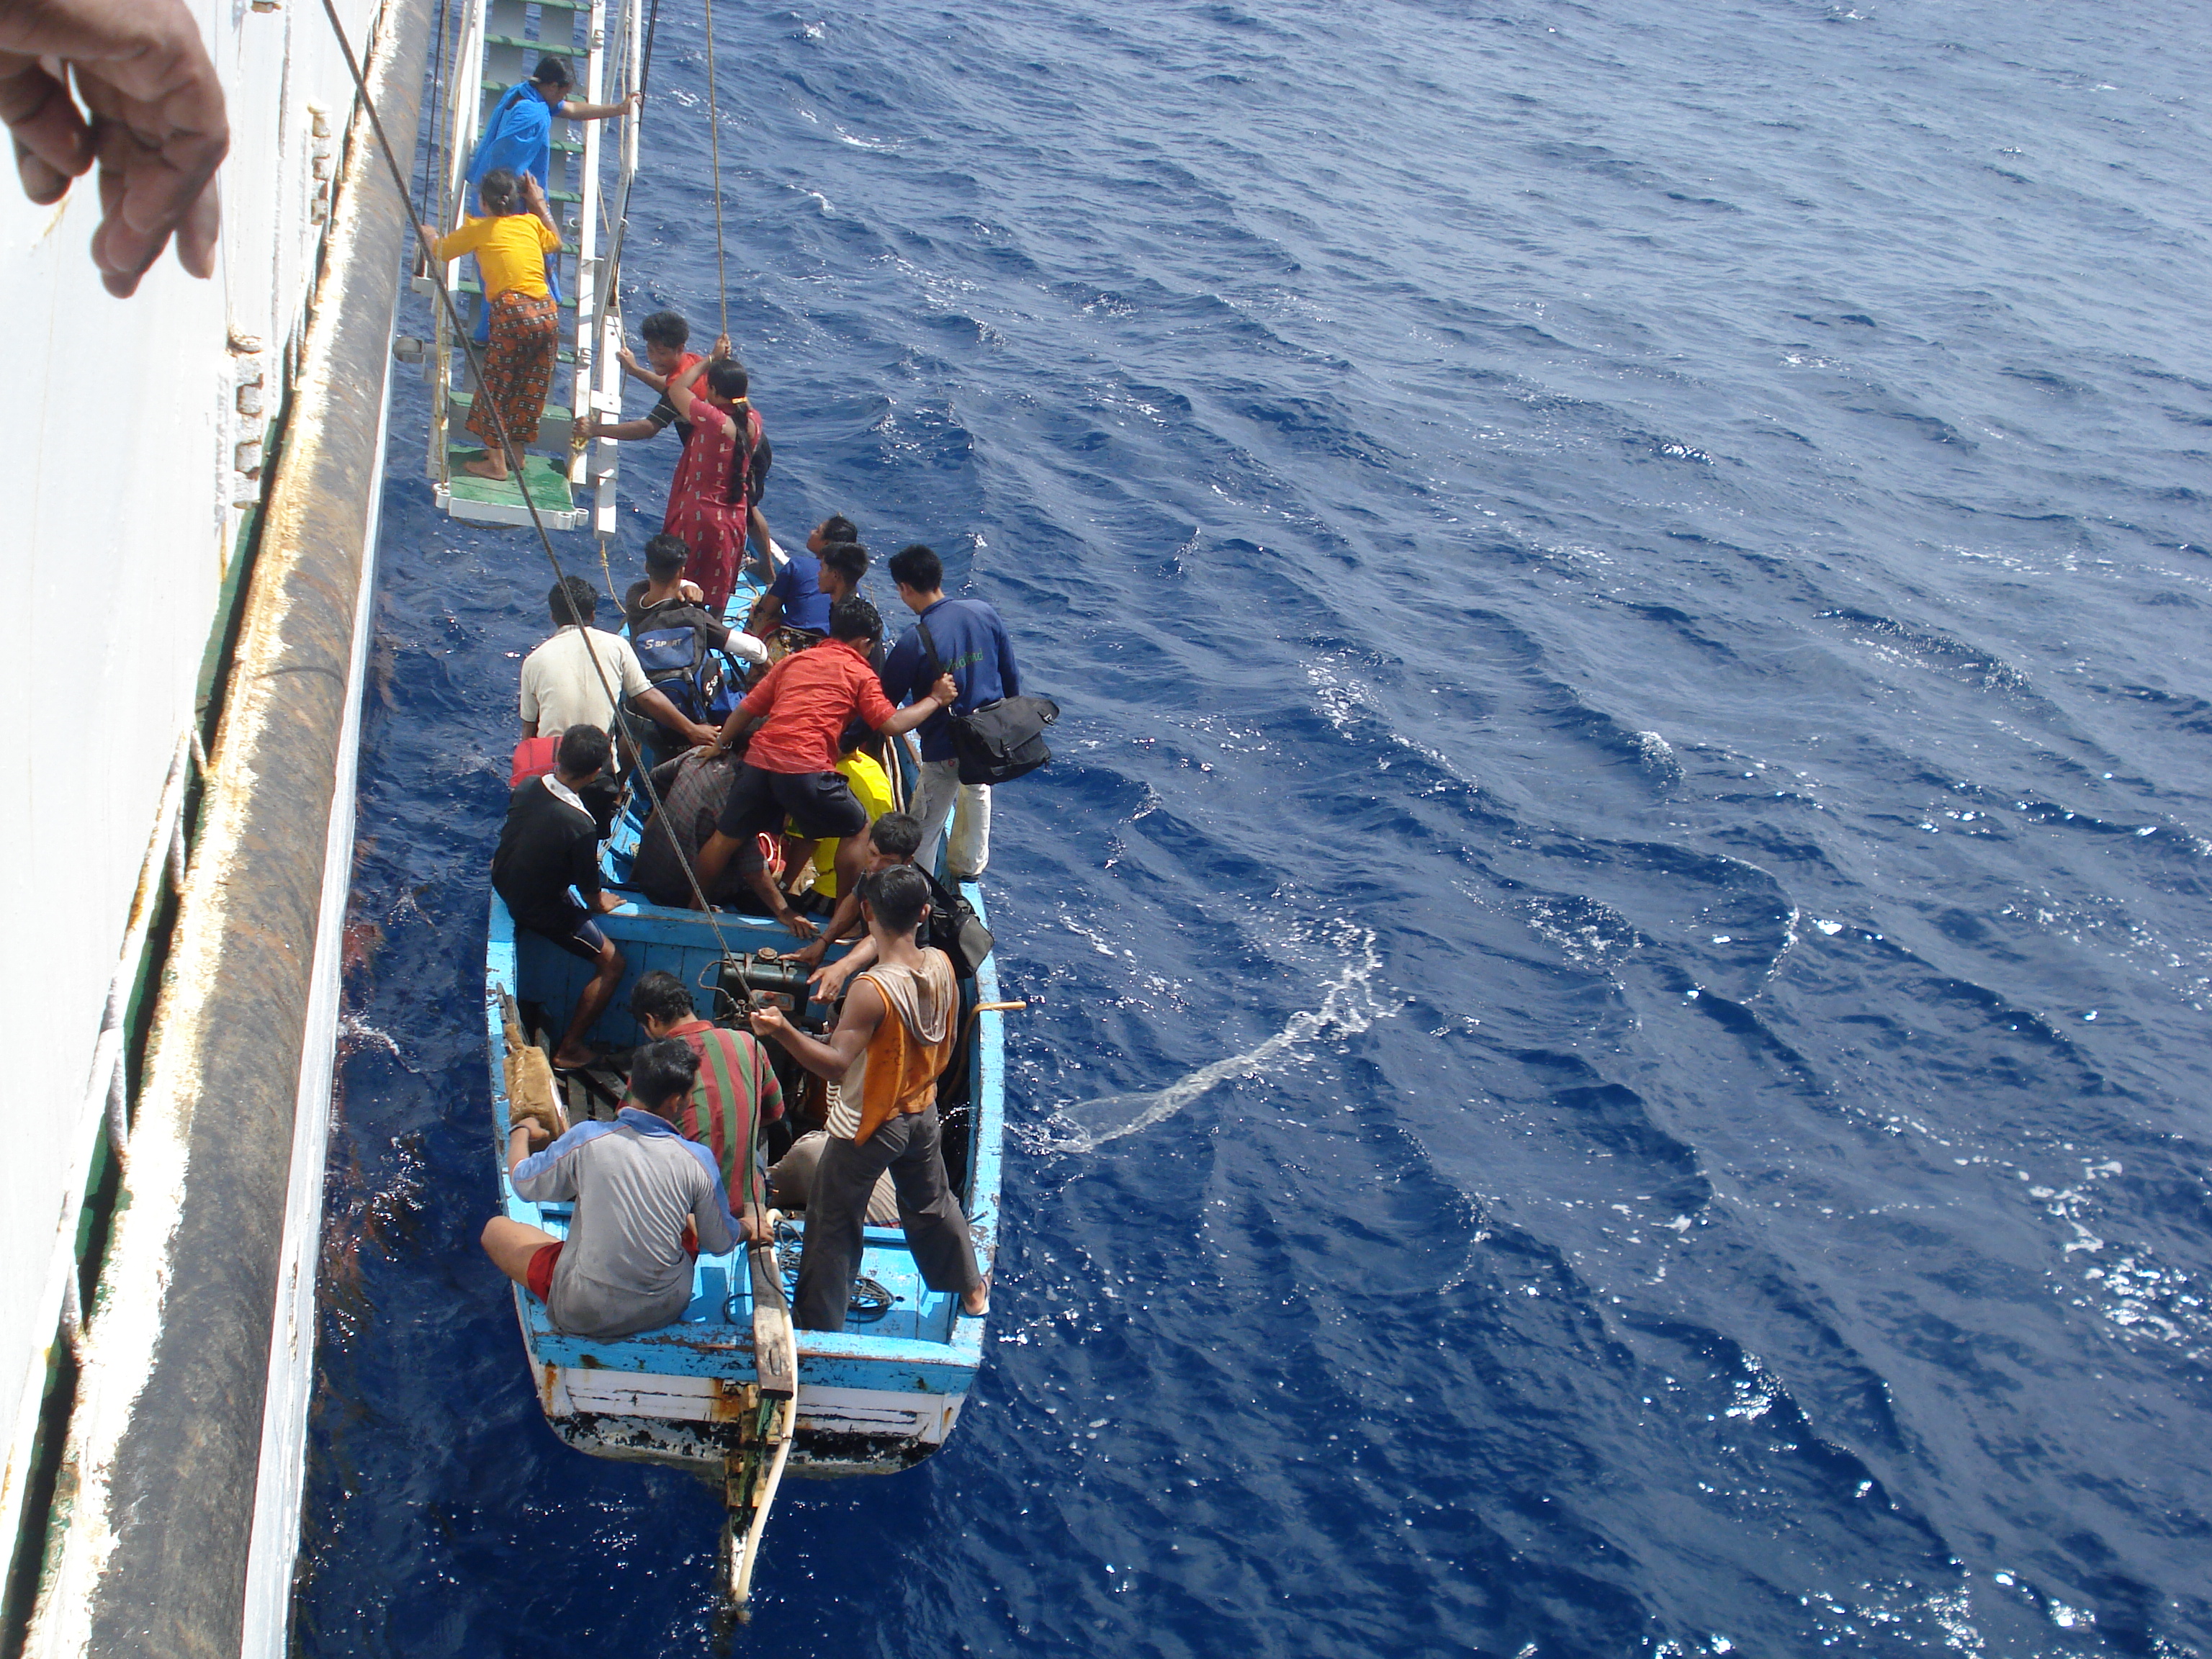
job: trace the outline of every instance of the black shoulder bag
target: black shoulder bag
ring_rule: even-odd
[[[957,978],[972,978],[994,949],[994,940],[969,900],[923,872],[930,889],[931,901],[926,921],[925,943],[946,952]]]
[[[1059,706],[1045,698],[1018,696],[993,700],[966,714],[948,714],[951,734],[957,756],[959,782],[970,785],[994,785],[1012,781],[1047,764],[1053,757],[1043,738],[1044,728],[1057,720]],[[917,630],[927,654],[932,683],[943,672],[942,662],[925,623],[917,621]]]

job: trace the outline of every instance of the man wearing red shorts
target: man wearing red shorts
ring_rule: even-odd
[[[608,1340],[667,1324],[681,1315],[691,1299],[695,1250],[686,1244],[687,1223],[705,1252],[721,1255],[738,1248],[726,1194],[712,1152],[678,1133],[672,1117],[690,1094],[700,1061],[680,1039],[665,1039],[640,1048],[629,1083],[631,1100],[613,1120],[580,1124],[539,1152],[528,1152],[533,1126],[518,1122],[509,1133],[509,1174],[516,1194],[536,1203],[574,1200],[567,1239],[502,1215],[488,1221],[480,1242],[495,1266],[544,1302],[555,1328],[585,1338]]]

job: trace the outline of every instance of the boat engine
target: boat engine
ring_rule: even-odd
[[[740,1018],[757,994],[774,1002],[793,1024],[817,1031],[824,1023],[821,1013],[810,1009],[807,967],[781,956],[773,949],[765,947],[751,953],[725,956],[717,970],[717,1012],[720,1018]]]

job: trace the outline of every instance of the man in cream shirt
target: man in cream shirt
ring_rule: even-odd
[[[591,626],[596,617],[597,594],[587,581],[572,574],[556,586],[548,595],[552,620],[558,631],[525,660],[520,675],[520,714],[526,739],[582,725],[594,726],[616,736],[610,690],[636,714],[647,716],[694,746],[715,743],[718,729],[690,720],[649,683],[629,641]]]

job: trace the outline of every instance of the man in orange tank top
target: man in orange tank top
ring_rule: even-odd
[[[907,1243],[925,1281],[934,1291],[959,1293],[962,1315],[978,1318],[988,1311],[988,1273],[978,1267],[967,1220],[949,1183],[940,1146],[935,1086],[955,1048],[960,1001],[951,964],[943,951],[917,945],[915,935],[930,902],[927,884],[919,870],[901,865],[868,875],[860,884],[862,910],[877,947],[876,964],[854,981],[837,1026],[825,1042],[796,1030],[774,1006],[751,1011],[751,1028],[830,1083],[826,1141],[805,1211],[805,1234],[793,1317],[803,1330],[842,1330],[854,1276],[860,1262],[866,1201],[880,1174],[890,1173]]]

